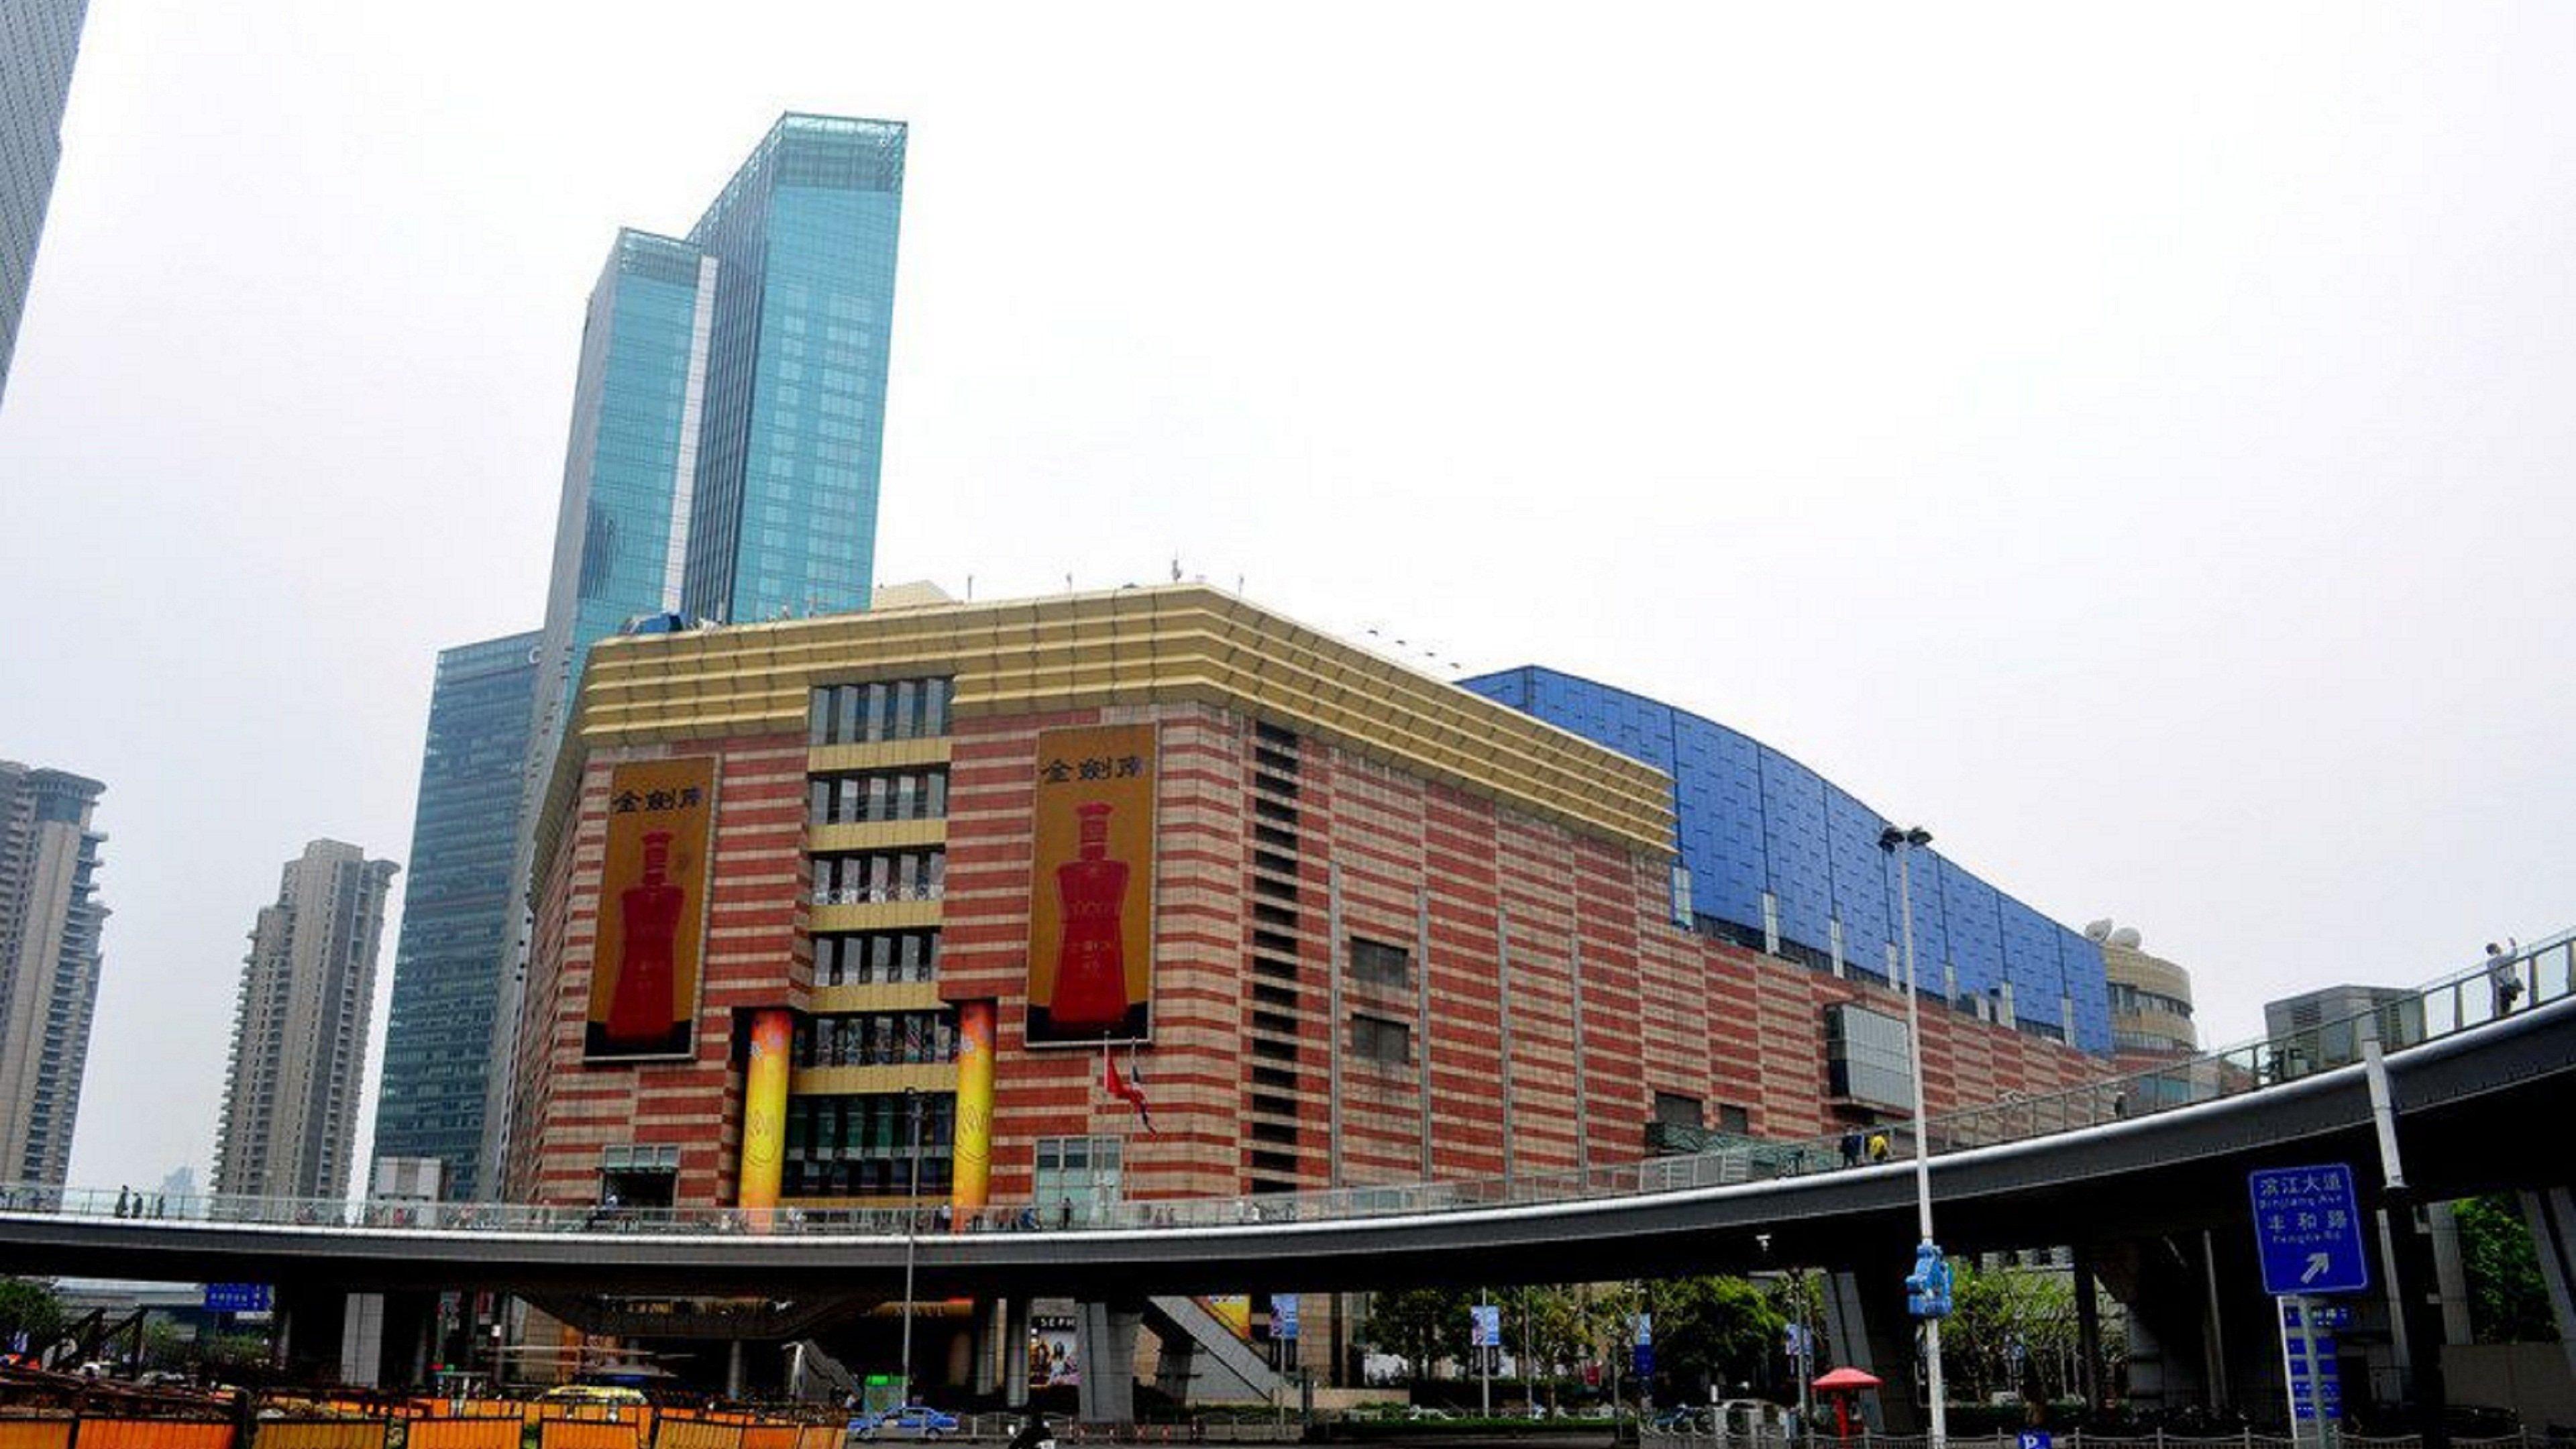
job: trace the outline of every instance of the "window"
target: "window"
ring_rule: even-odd
[[[906,1093],[874,1093],[791,1097],[787,1110],[782,1195],[791,1197],[938,1194],[948,1191],[955,1111],[953,1097],[943,1093],[918,1093],[921,1114],[918,1186],[912,1181],[913,1139]]]
[[[1740,1136],[1751,1136],[1751,1124],[1749,1110],[1742,1106],[1721,1104],[1718,1109],[1718,1130]]]
[[[812,693],[809,740],[814,745],[873,743],[889,740],[938,737],[947,734],[953,683],[947,677],[820,686]]]
[[[1410,954],[1404,948],[1353,936],[1349,943],[1351,977],[1362,984],[1400,990],[1411,986]]]
[[[937,979],[940,933],[934,929],[821,934],[814,937],[813,985],[825,987],[932,981]]]
[[[944,819],[947,813],[948,773],[944,766],[919,769],[818,775],[809,780],[810,822],[815,825],[853,824],[926,819]]]
[[[1836,1005],[1824,1013],[1829,1097],[1900,1109],[1911,1106],[1911,1068],[1906,1027],[1900,1019],[1848,1005]]]
[[[1350,1047],[1354,1056],[1361,1060],[1392,1066],[1404,1066],[1410,1064],[1410,1029],[1405,1023],[1366,1015],[1356,1015],[1351,1019]]]
[[[1040,1138],[1035,1145],[1032,1209],[1046,1226],[1079,1225],[1100,1221],[1122,1195],[1123,1141],[1113,1136]]]
[[[944,896],[945,850],[933,849],[857,852],[815,856],[812,861],[813,881],[812,902],[816,905],[849,905],[940,900]]]
[[[1658,1091],[1653,1094],[1653,1121],[1662,1125],[1698,1128],[1703,1126],[1702,1103],[1698,1098],[1681,1094]]]
[[[806,1019],[797,1025],[792,1060],[798,1068],[930,1064],[955,1061],[957,1039],[953,1014],[943,1010],[825,1014]]]

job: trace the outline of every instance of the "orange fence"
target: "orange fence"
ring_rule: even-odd
[[[741,1449],[743,1429],[741,1425],[667,1415],[661,1419],[653,1443],[655,1449]]]
[[[388,1425],[383,1418],[338,1420],[261,1420],[253,1428],[251,1449],[384,1449]],[[83,1441],[89,1439],[88,1428],[84,1426]]]
[[[231,1449],[236,1439],[233,1425],[226,1423],[100,1418],[87,1418],[80,1421],[78,1439],[81,1449]]]
[[[742,1431],[741,1449],[798,1449],[800,1427],[796,1425],[768,1423],[746,1428]]]
[[[539,1449],[638,1449],[641,1442],[638,1425],[632,1422],[612,1423],[550,1418],[540,1422]]]
[[[462,1418],[420,1418],[407,1424],[406,1449],[520,1449],[524,1425],[518,1417],[482,1417]]]
[[[795,1449],[841,1449],[845,1442],[846,1428],[841,1424],[807,1426],[800,1431]]]
[[[0,1449],[68,1449],[72,1439],[73,1420],[64,1419],[18,1419],[0,1420]]]

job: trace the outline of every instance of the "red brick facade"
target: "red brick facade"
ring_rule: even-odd
[[[1903,998],[1678,929],[1668,921],[1669,860],[1205,703],[1168,703],[955,719],[950,731],[939,998],[998,1001],[992,1201],[1028,1201],[1037,1139],[1097,1133],[1127,1138],[1123,1194],[1144,1199],[1422,1179],[1487,1177],[1641,1158],[1657,1091],[1698,1100],[1715,1126],[1722,1108],[1739,1108],[1756,1136],[1805,1138],[1842,1125],[1825,1099],[1824,1009],[1851,1000],[1901,1018]],[[749,1010],[810,1004],[808,742],[801,731],[592,750],[543,881],[521,1042],[509,1190],[513,1198],[568,1203],[596,1200],[602,1149],[628,1143],[676,1146],[681,1205],[733,1202],[742,1076],[737,1040]],[[1159,1131],[1147,1136],[1101,1089],[1096,1051],[1027,1049],[1024,1038],[1035,762],[1041,730],[1139,721],[1159,725],[1153,1044],[1136,1055]],[[699,753],[720,760],[714,865],[696,1053],[688,1062],[585,1066],[581,1053],[611,768],[621,760]],[[2068,1046],[1937,1009],[1924,1021],[1931,1110],[2070,1085],[2111,1067]],[[1354,1017],[1402,1030],[1406,1060],[1378,1062],[1353,1049]],[[1401,982],[1352,970],[1354,938],[1404,951]]]

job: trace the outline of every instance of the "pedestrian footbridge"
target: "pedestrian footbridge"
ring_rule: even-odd
[[[912,1257],[925,1295],[1135,1297],[1236,1290],[1248,1280],[1303,1290],[1602,1279],[1799,1264],[1837,1266],[1880,1257],[1914,1237],[1911,1151],[1926,1145],[1944,1245],[1959,1251],[2111,1239],[2217,1226],[2246,1216],[2245,1173],[2254,1167],[2348,1160],[2374,1185],[2379,1155],[2363,1058],[2369,1042],[2383,1043],[2397,1136],[2419,1197],[2566,1186],[2572,1167],[2560,1144],[2576,1114],[2576,932],[2528,948],[2510,963],[2519,1009],[2502,1014],[2486,967],[2437,982],[2369,1015],[2079,1088],[1937,1116],[1888,1163],[1846,1169],[1832,1141],[1771,1142],[1576,1173],[1348,1188],[1309,1195],[1121,1203],[1099,1221],[1027,1231],[1013,1209],[942,1226],[900,1212],[600,1211],[480,1204],[414,1206],[224,1197],[142,1200],[96,1189],[0,1188],[0,1272],[380,1290],[486,1288],[530,1294],[893,1296]]]

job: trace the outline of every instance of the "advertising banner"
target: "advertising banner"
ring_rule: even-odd
[[[715,761],[709,756],[618,765],[613,772],[584,1053],[586,1061],[686,1057],[693,1052],[715,796]]]
[[[1035,832],[1026,1042],[1032,1047],[1145,1041],[1151,1028],[1153,855],[1155,842],[1156,729],[1151,724],[1048,731],[1040,734],[1035,762]]]

